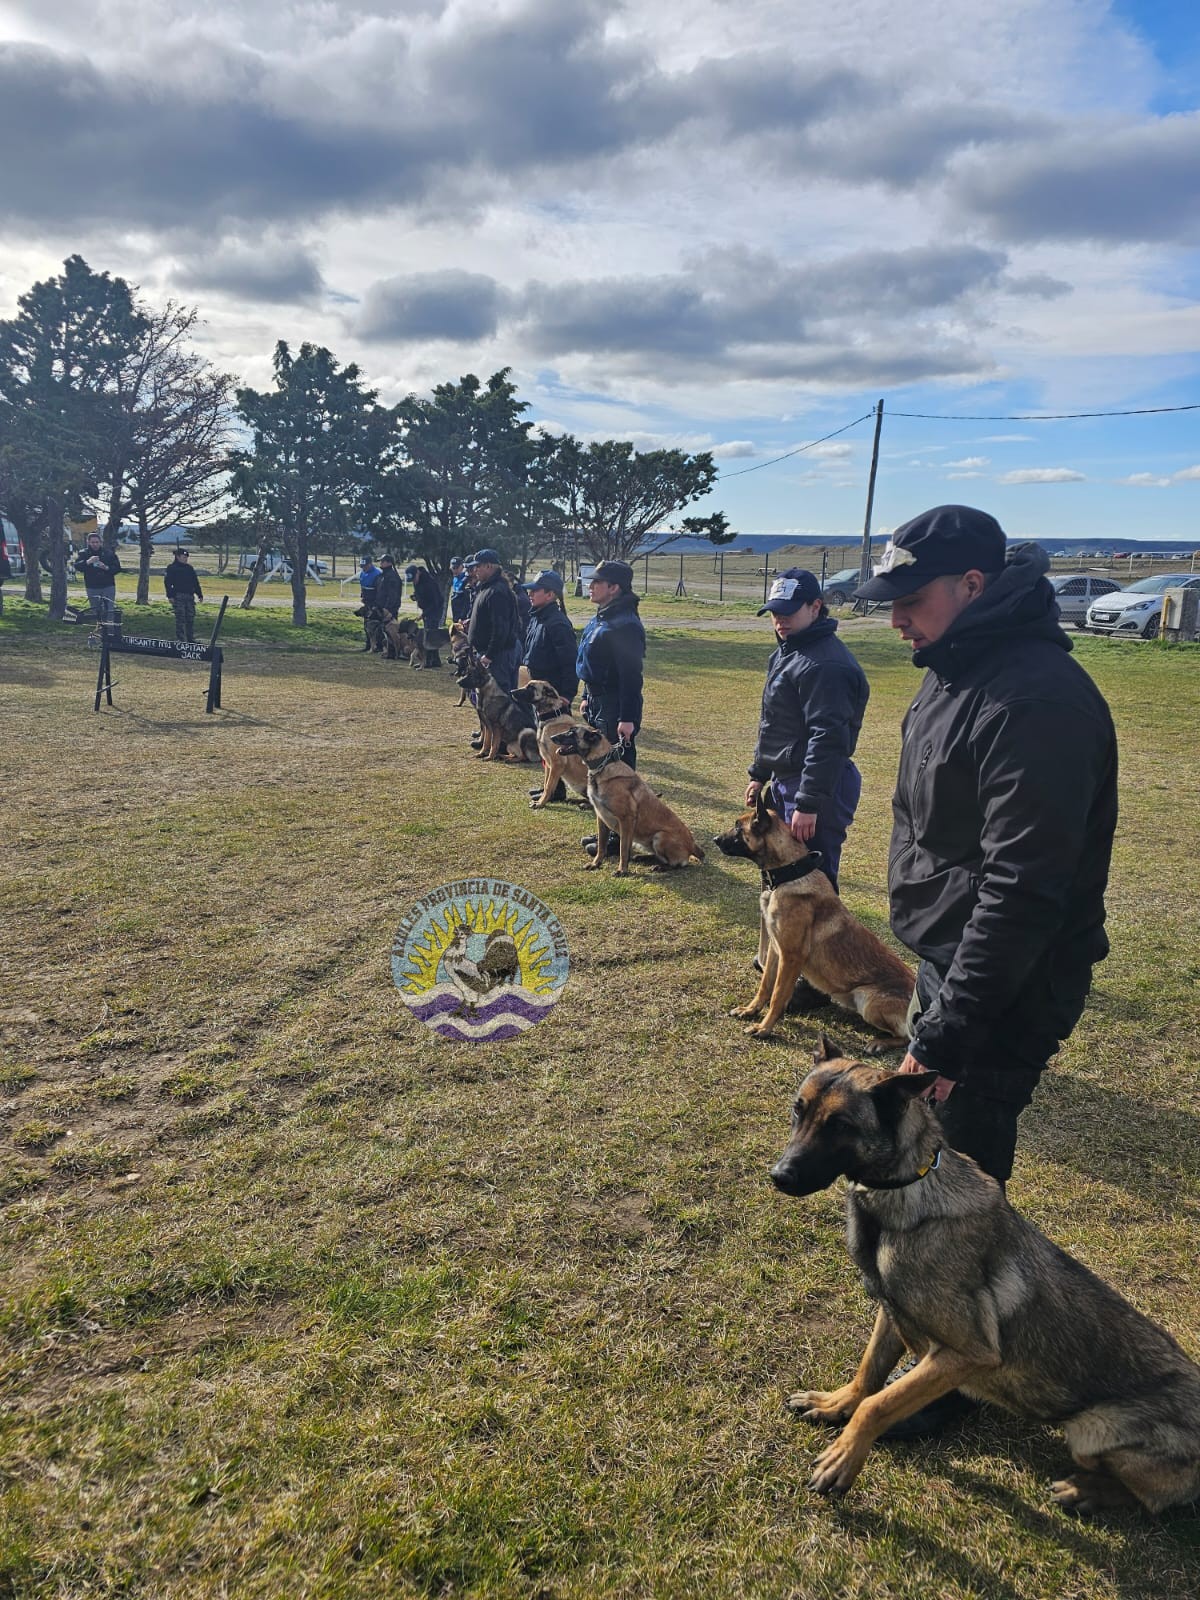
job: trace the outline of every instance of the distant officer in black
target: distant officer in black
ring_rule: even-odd
[[[577,657],[577,673],[583,684],[581,710],[588,722],[614,743],[624,741],[623,761],[636,769],[635,738],[641,724],[645,633],[638,611],[638,597],[632,593],[633,569],[627,563],[613,560],[599,563],[589,583],[589,597],[598,610],[581,637]]]
[[[0,615],[3,615],[3,584],[12,578],[12,565],[6,553],[0,549]]]
[[[393,557],[385,554],[380,558],[380,575],[373,588],[373,609],[379,613],[378,620],[374,627],[374,648],[381,653],[392,653],[387,647],[386,624],[398,617],[403,597],[403,582],[395,566]]]
[[[521,655],[521,641],[518,634],[518,607],[513,591],[503,571],[500,554],[490,547],[477,552],[468,563],[476,589],[468,630],[468,641],[501,687],[509,692],[515,687]]]
[[[531,615],[524,637],[523,664],[531,678],[549,682],[566,701],[572,702],[578,689],[576,669],[577,645],[576,632],[562,604],[563,579],[557,571],[551,569],[540,572],[534,580],[524,585],[531,604]]]
[[[409,579],[412,597],[421,614],[424,633],[425,653],[424,666],[432,668],[440,668],[442,664],[436,642],[443,623],[445,611],[445,601],[441,588],[423,564],[414,564],[406,567],[406,575]],[[414,662],[416,668],[422,663]]]
[[[173,559],[164,573],[164,590],[174,612],[176,640],[180,642],[195,642],[194,626],[196,602],[204,600],[198,576],[190,563],[190,552],[185,548],[180,547],[175,550]]]
[[[461,557],[453,557],[450,563],[451,588],[450,593],[450,622],[466,621],[470,616],[473,599],[473,592],[469,580],[466,565]]]

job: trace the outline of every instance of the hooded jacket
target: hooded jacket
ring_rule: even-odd
[[[549,601],[542,606],[532,608],[530,621],[525,633],[524,662],[531,679],[547,680],[566,700],[573,700],[578,688],[576,671],[577,641],[575,629],[568,617],[556,601]]]
[[[856,745],[870,693],[866,677],[854,656],[836,636],[837,620],[825,616],[781,643],[768,660],[756,750],[748,774],[761,783],[773,776],[800,781],[795,805],[798,810],[820,814],[828,805]]]
[[[615,704],[617,721],[640,727],[643,707],[643,665],[645,650],[645,631],[638,612],[638,597],[630,591],[623,591],[598,610],[585,628],[579,644],[576,663],[577,676],[584,684],[586,693],[601,700],[609,712]]]
[[[890,925],[901,940],[937,970],[938,990],[919,1021],[910,1051],[924,1065],[949,1078],[978,1077],[970,1065],[973,1055],[1003,1061],[1005,1044],[1025,1041],[1045,1061],[1079,1019],[1094,964],[1107,955],[1104,897],[1117,813],[1117,748],[1109,708],[1087,673],[1070,657],[1071,643],[1059,627],[1045,553],[1035,544],[1012,548],[1006,567],[935,643],[914,653],[913,662],[928,671],[905,718],[889,860]]]

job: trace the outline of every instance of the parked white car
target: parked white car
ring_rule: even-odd
[[[1087,574],[1070,574],[1055,574],[1049,579],[1059,607],[1060,621],[1065,624],[1070,623],[1081,630],[1085,627],[1089,608],[1092,602],[1100,597],[1119,592],[1121,585],[1113,579]]]
[[[1165,591],[1169,589],[1200,587],[1200,574],[1166,574],[1145,578],[1114,594],[1093,601],[1087,613],[1087,630],[1096,632],[1151,639],[1158,635]]]

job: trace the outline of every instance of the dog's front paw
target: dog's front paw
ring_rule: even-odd
[[[535,799],[530,801],[530,808],[535,810],[540,809],[544,809],[545,803],[542,799]]]
[[[593,871],[600,870],[604,863],[598,859],[592,859],[584,868],[585,871]]]
[[[855,1407],[854,1397],[848,1389],[844,1388],[837,1391],[800,1391],[789,1396],[786,1405],[791,1412],[805,1421],[829,1425],[845,1421]]]
[[[629,877],[629,869],[618,866],[613,872],[613,876],[618,878]]]
[[[758,1038],[769,1038],[773,1036],[773,1029],[767,1026],[763,1023],[748,1026],[744,1031],[747,1036]]]
[[[761,1008],[753,1005],[746,1005],[731,1009],[729,1013],[730,1017],[738,1019],[745,1019],[754,1017],[760,1014]]]
[[[848,1491],[861,1470],[866,1451],[849,1444],[844,1431],[815,1461],[813,1473],[807,1486],[815,1492],[824,1495],[842,1495]]]

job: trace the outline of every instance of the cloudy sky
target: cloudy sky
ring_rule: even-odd
[[[886,404],[876,519],[885,528],[938,501],[967,500],[993,509],[1012,533],[1200,539],[1200,412],[1075,422],[927,421],[898,412],[988,416],[1182,405],[1200,401],[1200,29],[1193,0],[812,0],[380,0],[96,0],[0,0],[0,317],[69,253],[202,310],[206,353],[247,383],[267,384],[274,341],[311,339],[358,363],[386,401],[465,373],[511,366],[534,418],[548,430],[716,450],[723,474],[712,500],[742,530],[851,533],[862,525],[870,423],[784,461],[767,463]]]

